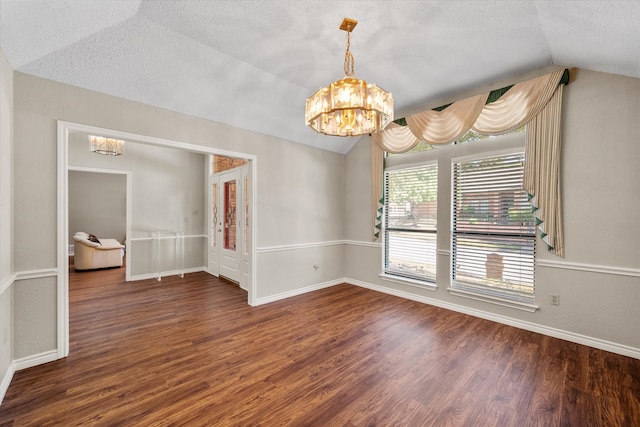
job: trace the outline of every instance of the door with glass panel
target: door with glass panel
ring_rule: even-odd
[[[236,169],[231,171],[220,174],[218,182],[218,200],[217,205],[218,209],[217,220],[217,240],[219,244],[219,274],[240,284],[242,277],[242,262],[244,227],[244,188],[241,169]]]

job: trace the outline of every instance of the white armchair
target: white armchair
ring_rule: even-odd
[[[98,243],[89,239],[90,235],[84,232],[78,232],[73,236],[74,244],[74,266],[76,270],[85,270],[112,267],[121,267],[125,246],[121,244],[115,239],[100,239]]]

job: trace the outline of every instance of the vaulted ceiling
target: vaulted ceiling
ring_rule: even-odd
[[[396,119],[436,99],[482,87],[550,65],[576,67],[640,78],[640,1],[526,1],[431,0],[423,1],[381,0],[362,1],[256,0],[217,1],[209,0],[0,0],[0,46],[14,70],[321,148],[341,153],[348,152],[357,139],[317,135],[304,124],[304,101],[320,87],[344,77],[343,62],[347,34],[337,29],[345,16],[359,21],[351,37],[351,50],[355,59],[355,76],[375,83],[394,94]]]

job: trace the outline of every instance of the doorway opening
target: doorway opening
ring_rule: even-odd
[[[123,244],[126,240],[127,231],[130,227],[131,186],[131,172],[115,170],[73,166],[68,166],[68,220],[69,256],[74,250],[74,242],[72,236],[78,232],[83,232],[104,238],[112,238]],[[129,277],[128,264],[125,263],[126,277]]]
[[[215,155],[211,156],[209,180],[209,210],[210,214],[208,267],[212,274],[228,279],[247,291],[248,278],[246,274],[248,270],[249,244],[248,240],[249,206],[248,194],[249,190],[247,160],[237,159]]]
[[[245,225],[246,241],[243,251],[247,255],[241,270],[245,277],[240,281],[246,283],[248,305],[256,305],[257,293],[256,269],[257,269],[255,242],[256,236],[256,178],[257,156],[187,143],[74,123],[58,121],[58,205],[57,264],[58,268],[57,299],[57,316],[58,358],[67,357],[69,350],[69,310],[68,279],[69,259],[68,255],[69,239],[69,169],[70,139],[82,136],[93,135],[97,135],[124,140],[129,144],[140,144],[152,147],[160,147],[174,149],[203,155],[208,159],[216,155],[245,161],[246,190],[243,194],[247,201],[247,208]],[[131,205],[127,214],[127,236],[131,236]],[[209,192],[205,190],[201,196],[206,201]],[[207,180],[203,173],[202,179],[206,188]],[[71,169],[82,168],[76,163]],[[126,265],[127,270],[131,266],[128,258]],[[208,271],[206,263],[201,270]],[[135,181],[136,177],[132,176],[130,181]],[[205,261],[209,257],[203,254]],[[208,239],[206,234],[203,238]],[[153,186],[153,182],[148,183]]]

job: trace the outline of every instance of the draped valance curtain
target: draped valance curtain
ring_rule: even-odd
[[[376,238],[380,228],[380,212],[382,196],[382,185],[383,151],[402,153],[410,150],[421,141],[431,144],[448,144],[454,142],[470,130],[483,135],[498,135],[511,132],[526,125],[525,168],[524,187],[532,200],[541,235],[552,253],[563,258],[564,252],[561,213],[560,186],[560,131],[561,107],[563,87],[560,83],[566,70],[561,70],[514,85],[495,101],[488,104],[489,92],[455,102],[442,109],[425,111],[406,117],[406,126],[391,122],[384,131],[373,134],[371,147],[374,221]]]

